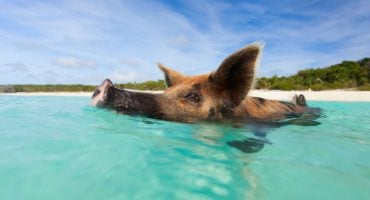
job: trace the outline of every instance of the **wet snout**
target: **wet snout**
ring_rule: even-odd
[[[107,92],[109,88],[113,86],[113,84],[109,79],[105,79],[95,90],[92,96],[91,105],[94,106],[104,106],[105,102],[106,103],[108,96]]]

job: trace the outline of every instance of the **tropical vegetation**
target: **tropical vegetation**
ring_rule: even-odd
[[[256,89],[279,90],[318,90],[341,89],[370,90],[370,58],[365,58],[358,61],[347,61],[324,68],[308,69],[302,70],[291,76],[280,76],[264,77],[257,79]],[[70,92],[90,92],[94,90],[96,86],[91,85],[73,84],[75,85],[52,84],[42,85],[25,84],[21,85],[0,85],[0,92]],[[128,89],[145,90],[162,90],[166,88],[165,80],[158,80],[156,81],[152,81],[117,84],[115,86]]]

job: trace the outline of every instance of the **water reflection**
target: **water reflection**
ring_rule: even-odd
[[[117,113],[102,111],[104,109],[88,108],[87,111],[93,111],[101,126],[104,124],[111,128],[114,127],[118,131],[123,131],[125,126],[133,126],[139,129],[144,129],[151,130],[155,132],[159,130],[173,128],[173,134],[178,137],[182,138],[181,134],[188,134],[186,130],[191,130],[193,137],[204,144],[215,146],[220,146],[227,145],[236,149],[244,153],[255,153],[261,151],[266,144],[272,144],[267,135],[275,130],[275,129],[290,125],[303,126],[316,126],[321,124],[318,120],[322,115],[320,109],[314,109],[302,115],[292,115],[283,120],[275,121],[264,121],[253,119],[234,120],[213,122],[208,121],[189,124],[177,122],[170,122],[158,119],[150,118],[144,116],[120,115],[121,117],[116,117]],[[135,131],[136,134],[141,131]],[[231,133],[233,137],[229,137]]]
[[[244,153],[254,153],[258,152],[263,149],[266,144],[272,144],[272,142],[268,139],[267,135],[275,130],[275,129],[290,125],[301,126],[316,126],[321,124],[318,120],[321,115],[317,113],[312,113],[299,116],[293,116],[285,120],[275,121],[266,121],[248,120],[248,119],[241,121],[222,122],[218,123],[211,122],[207,123],[199,123],[198,126],[199,128],[193,133],[193,137],[209,145],[224,145],[224,143],[239,150]],[[230,140],[222,141],[229,133],[236,133],[240,134],[237,136],[234,134],[234,137],[228,139]]]

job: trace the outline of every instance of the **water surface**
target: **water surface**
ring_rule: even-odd
[[[367,199],[370,195],[370,103],[309,102],[309,104],[325,109],[325,117],[317,119],[322,125],[305,127],[293,125],[269,130],[267,137],[271,144],[265,145],[261,151],[253,154],[247,154],[227,145],[227,141],[240,140],[254,136],[249,125],[238,128],[229,125],[211,124],[186,124],[162,121],[141,117],[126,116],[88,106],[89,98],[85,97],[0,96],[0,199],[186,199]]]

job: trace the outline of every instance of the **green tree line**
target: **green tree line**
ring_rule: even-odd
[[[358,61],[347,61],[324,68],[311,69],[307,69],[299,71],[295,75],[289,76],[282,76],[264,77],[257,79],[256,89],[281,90],[305,90],[310,89],[314,90],[345,89],[370,90],[370,58],[365,58]],[[72,85],[54,84],[40,85],[24,84],[22,85],[0,85],[0,92],[4,93],[5,92],[92,92],[97,86],[77,84]],[[117,84],[114,86],[121,88],[140,90],[162,90],[166,88],[165,80],[158,80],[156,81],[149,81],[138,83],[137,82],[131,83]]]
[[[370,58],[365,58],[359,61],[343,61],[342,63],[333,65],[325,68],[311,69],[307,69],[299,71],[295,75],[284,77],[286,76],[275,76],[268,78],[264,77],[257,80],[256,88],[259,89],[282,90],[305,90],[309,89],[316,90],[341,89],[347,89],[349,88],[361,90],[370,90]]]
[[[0,93],[24,92],[91,92],[95,90],[96,86],[92,85],[72,84],[73,85],[55,84],[38,85],[32,84],[24,84],[20,85],[4,85],[0,86]],[[142,90],[162,90],[166,88],[165,80],[158,80],[156,81],[148,81],[140,83],[133,83],[115,84],[116,87],[129,89]]]

